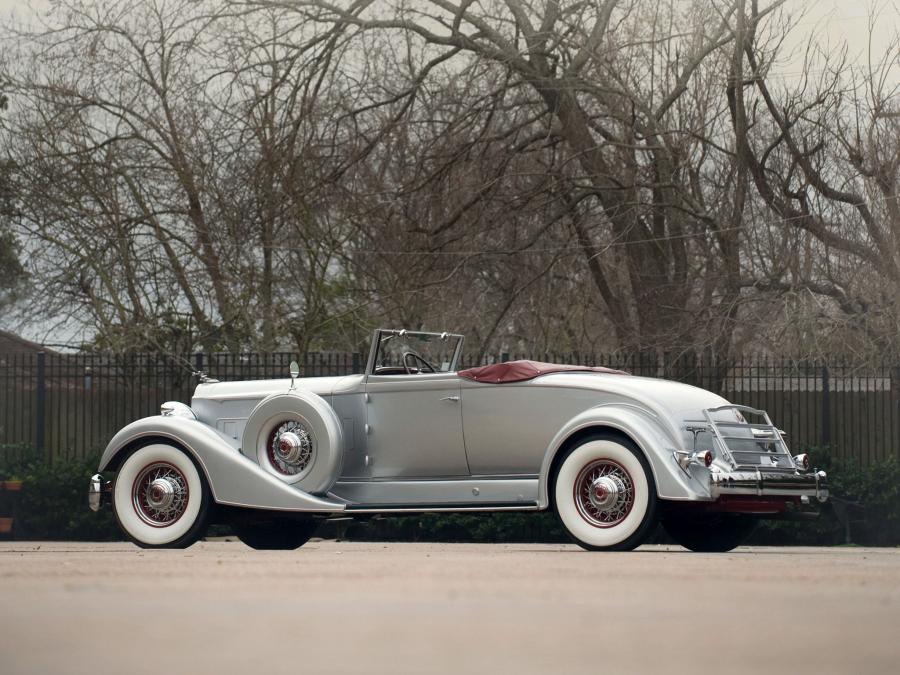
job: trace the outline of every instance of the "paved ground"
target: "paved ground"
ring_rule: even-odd
[[[900,549],[742,549],[726,555],[702,555],[651,546],[629,554],[589,554],[572,546],[375,544],[312,542],[294,553],[255,552],[236,542],[201,543],[186,551],[144,551],[127,544],[6,543],[0,544],[0,673],[173,673],[516,673],[776,673],[859,674],[900,672]]]

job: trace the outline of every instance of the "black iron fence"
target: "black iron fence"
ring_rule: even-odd
[[[117,430],[133,420],[157,413],[161,401],[172,400],[189,401],[197,381],[192,371],[203,371],[220,381],[287,377],[290,362],[297,359],[303,376],[335,376],[362,372],[365,366],[365,354],[319,352],[303,354],[194,354],[178,357],[144,354],[123,356],[45,353],[0,355],[0,446],[13,453],[16,446],[36,446],[50,459],[80,457],[104,445]],[[530,358],[542,361],[610,366],[642,376],[661,377],[689,383],[717,392],[730,401],[768,410],[774,422],[787,432],[792,448],[830,446],[838,456],[857,458],[863,465],[892,456],[900,458],[900,366],[860,366],[836,359],[826,363],[754,357],[724,363],[691,355],[644,354],[633,356],[581,354],[499,354],[495,360]]]

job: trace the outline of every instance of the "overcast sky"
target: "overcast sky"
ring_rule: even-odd
[[[834,47],[846,42],[855,58],[861,59],[860,63],[865,63],[869,29],[868,20],[872,8],[881,9],[873,37],[873,61],[883,58],[890,41],[897,38],[900,27],[900,0],[788,0],[788,11],[793,14],[803,14],[789,44],[794,48],[807,44],[810,39],[816,38]],[[31,7],[46,8],[49,4],[44,0],[0,0],[0,20],[6,21],[12,11],[20,15],[29,13]],[[785,75],[792,74],[791,65],[784,64]],[[896,68],[900,69],[900,64],[895,64]]]
[[[782,59],[774,70],[789,80],[795,78],[802,70],[802,53],[811,40],[827,46],[833,51],[846,44],[852,61],[858,67],[864,67],[868,61],[870,16],[874,11],[878,17],[872,36],[871,60],[876,63],[885,59],[889,45],[900,38],[900,0],[787,0],[787,12],[796,17],[796,25],[782,53]],[[0,0],[0,23],[7,21],[14,15],[20,18],[26,16],[36,8],[40,11],[47,11],[49,4],[46,0]],[[900,85],[900,63],[893,63],[888,81]]]

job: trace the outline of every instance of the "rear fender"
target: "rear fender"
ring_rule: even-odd
[[[676,462],[674,454],[680,445],[677,439],[677,429],[646,409],[634,405],[613,404],[598,406],[587,410],[574,417],[558,432],[546,450],[540,471],[539,494],[539,508],[549,507],[551,471],[558,453],[566,449],[568,440],[576,433],[593,428],[599,431],[614,430],[627,436],[637,445],[649,462],[659,498],[678,500],[709,500],[708,490],[696,480],[691,478],[682,471]]]
[[[159,438],[180,446],[194,457],[204,472],[216,503],[235,506],[286,511],[333,512],[345,509],[343,504],[319,498],[299,490],[283,482],[240,453],[213,429],[201,422],[181,416],[153,416],[138,420],[120,430],[109,443],[100,460],[99,471],[104,471],[124,452],[138,443]]]

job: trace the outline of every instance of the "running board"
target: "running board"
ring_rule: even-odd
[[[439,512],[480,512],[507,511],[534,511],[539,509],[538,502],[521,502],[488,504],[484,503],[476,504],[471,503],[451,504],[447,503],[437,504],[421,504],[417,505],[403,504],[355,504],[346,506],[344,513],[416,513]]]
[[[536,475],[517,477],[495,477],[491,476],[437,479],[405,479],[401,480],[357,479],[338,480],[328,493],[328,498],[346,503],[348,509],[353,505],[362,508],[381,508],[384,504],[394,509],[405,508],[420,510],[424,508],[433,509],[441,507],[451,510],[478,507],[490,510],[497,506],[508,508],[512,506],[527,507],[539,501],[539,481]]]

